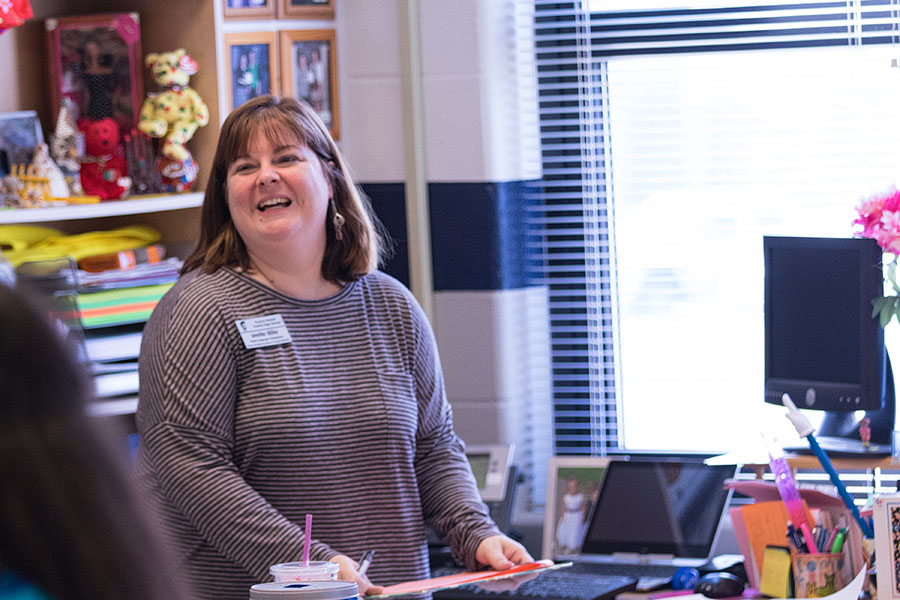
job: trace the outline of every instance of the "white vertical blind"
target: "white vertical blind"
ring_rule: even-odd
[[[535,278],[550,285],[555,394],[556,452],[601,454],[609,447],[722,451],[757,443],[761,428],[790,436],[780,410],[762,403],[762,234],[850,236],[854,206],[860,198],[897,183],[900,164],[900,70],[890,66],[899,55],[897,0],[854,2],[722,2],[717,6],[607,10],[611,3],[553,2],[537,0],[535,24],[544,164],[544,184],[536,190],[534,220]]]

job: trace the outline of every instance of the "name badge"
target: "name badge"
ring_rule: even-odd
[[[291,337],[280,313],[259,317],[235,320],[235,324],[246,348],[252,349],[277,345],[291,342]]]

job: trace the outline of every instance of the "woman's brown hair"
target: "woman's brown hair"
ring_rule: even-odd
[[[326,280],[334,282],[352,281],[376,269],[383,254],[386,237],[366,197],[356,186],[336,144],[324,124],[309,104],[291,98],[265,95],[253,99],[240,106],[227,117],[222,127],[201,210],[201,230],[197,246],[184,263],[182,274],[199,268],[208,273],[223,267],[237,267],[247,271],[251,267],[248,252],[232,221],[227,202],[227,169],[238,157],[247,153],[254,136],[261,131],[273,146],[282,144],[286,136],[294,135],[318,156],[333,191],[325,223],[326,247],[322,263],[322,274]],[[332,223],[335,209],[344,217],[341,240],[337,240]]]

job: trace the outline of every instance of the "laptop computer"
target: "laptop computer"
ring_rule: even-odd
[[[701,462],[682,459],[610,460],[593,507],[579,555],[574,557],[553,557],[570,559],[594,573],[627,573],[637,575],[673,572],[680,567],[700,567],[710,560],[732,491],[724,488],[725,481],[735,475],[736,467],[732,465],[707,465]]]
[[[573,567],[545,573],[509,592],[490,592],[472,585],[433,594],[436,600],[474,600],[478,598],[494,598],[506,600],[534,600],[540,598],[556,598],[576,600],[604,600],[635,587],[641,578],[669,577],[681,566],[700,567],[710,559],[731,492],[724,488],[725,480],[735,475],[736,466],[708,466],[700,462],[675,459],[639,460],[610,460],[602,480],[591,513],[580,554],[553,557],[558,560],[572,560]]]

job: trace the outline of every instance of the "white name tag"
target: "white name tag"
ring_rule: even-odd
[[[275,314],[259,317],[235,320],[235,324],[246,348],[251,349],[289,343],[291,338],[281,314]]]

